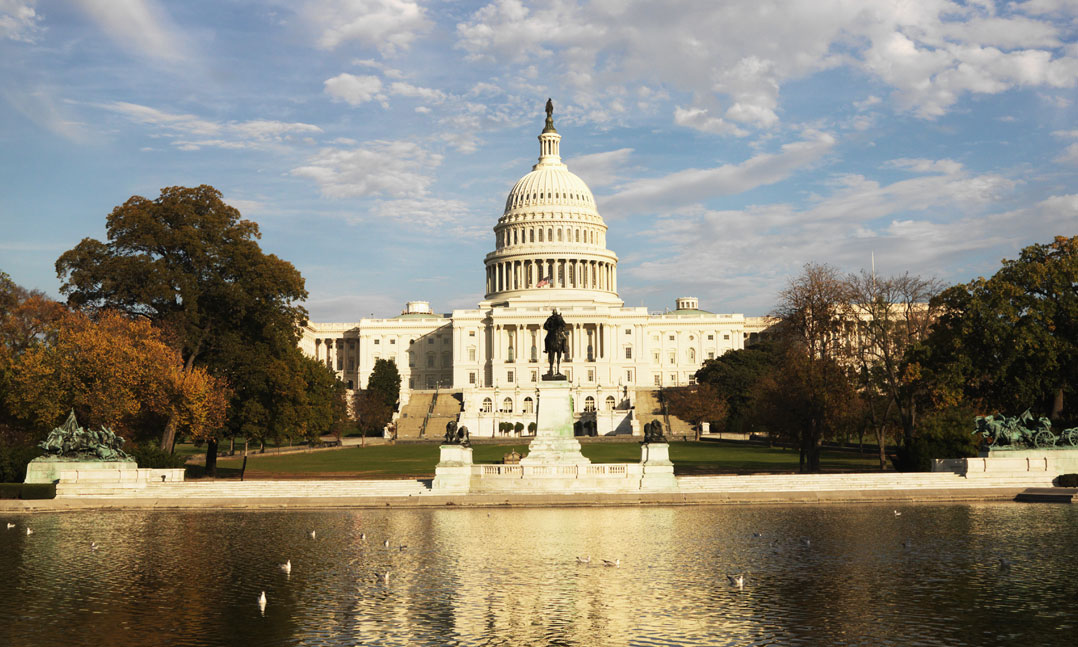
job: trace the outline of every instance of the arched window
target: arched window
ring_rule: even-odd
[[[553,242],[553,230],[552,228],[548,228],[547,233],[547,238],[549,242]]]
[[[562,242],[563,240],[563,231],[560,227],[557,231],[558,237],[558,242]]]
[[[507,397],[503,400],[502,412],[509,413],[513,412],[513,402],[511,398]]]
[[[489,413],[492,412],[492,399],[488,397],[483,399],[481,411],[485,413]]]
[[[532,397],[525,397],[523,404],[523,413],[529,414],[534,413],[534,403]]]
[[[696,354],[695,349],[690,348],[689,350],[688,348],[688,360],[691,364],[692,363],[696,361]]]
[[[544,242],[544,234],[542,229],[540,227],[539,232],[539,242]]]
[[[535,241],[535,232],[534,228],[533,228],[529,230],[529,234],[530,242],[534,243]]]
[[[579,242],[581,241],[580,234],[580,230],[578,229],[576,230],[575,231],[575,242]]]
[[[607,396],[605,401],[606,409],[611,411],[615,409],[616,403],[614,396]]]
[[[588,396],[585,398],[585,402],[584,411],[587,412],[595,412],[595,400],[593,396]]]
[[[517,244],[517,231],[514,229],[512,233],[512,238],[513,244]]]

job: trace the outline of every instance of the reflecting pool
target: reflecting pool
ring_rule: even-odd
[[[1078,505],[983,504],[893,506],[714,507],[227,512],[108,511],[14,516],[0,522],[0,644],[13,646],[76,645],[908,645],[1078,645]],[[727,576],[744,573],[744,590],[731,586]],[[263,615],[257,601],[262,590],[268,599]],[[604,566],[603,560],[620,560],[620,567]],[[279,566],[290,560],[290,575]]]

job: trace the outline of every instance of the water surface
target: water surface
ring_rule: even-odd
[[[231,512],[85,512],[6,517],[18,526],[0,535],[0,644],[16,647],[44,645],[774,645],[1078,645],[1078,506],[986,504],[903,506],[841,506]],[[730,587],[726,574],[745,573],[745,590]],[[263,589],[269,601],[263,617],[256,600]],[[603,567],[601,559],[621,559],[620,567]],[[293,564],[290,577],[278,567],[288,559]],[[576,557],[591,555],[591,564],[579,564]]]

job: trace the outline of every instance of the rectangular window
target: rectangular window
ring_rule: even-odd
[[[677,378],[676,374],[670,374],[669,377],[669,382],[672,386],[677,384]]]
[[[654,352],[653,355],[653,361],[656,365],[660,363],[660,356],[658,352]]]
[[[670,353],[669,356],[669,364],[674,365],[676,364],[676,357],[675,353]]]
[[[507,380],[510,384],[514,382],[514,371],[508,371],[507,374]]]
[[[469,336],[471,337],[475,337],[475,332],[474,330],[470,330],[469,332]]]
[[[395,339],[390,339],[389,342],[391,345],[395,345]]]
[[[632,330],[630,329],[625,329],[625,333],[626,335],[630,335],[632,334]]]
[[[632,371],[630,370],[626,372],[626,382],[630,384],[632,383]]]
[[[533,383],[537,381],[537,372],[532,370],[531,375],[531,382],[533,382]]]
[[[594,379],[594,370],[590,369],[588,371],[588,381],[593,383]]]
[[[628,359],[632,359],[632,348],[628,346],[624,348],[625,352],[625,358]]]
[[[469,376],[469,384],[475,385],[476,381],[476,373],[470,371]]]
[[[435,357],[433,354],[429,354],[427,358],[427,367],[430,368],[434,368],[435,364]]]
[[[714,352],[708,352],[707,355],[708,355],[708,359],[714,359]]]
[[[427,340],[428,344],[432,344],[434,343],[434,339],[433,337],[429,337]]]
[[[730,339],[730,335],[729,334],[725,334],[724,336],[724,340],[728,340]]]
[[[654,385],[657,386],[661,386],[661,377],[658,373],[653,376],[654,378]]]
[[[669,335],[668,339],[670,340],[668,341],[673,341],[675,340],[675,336],[673,335]]]
[[[469,348],[468,353],[468,357],[469,361],[475,361],[476,359],[476,349],[474,348]]]
[[[380,339],[374,339],[374,343],[375,345],[379,345],[380,343]]]

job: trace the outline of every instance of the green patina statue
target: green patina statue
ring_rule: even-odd
[[[975,428],[972,434],[981,434],[986,444],[993,449],[1043,449],[1058,446],[1078,446],[1078,427],[1063,430],[1058,436],[1051,431],[1051,421],[1045,417],[1036,418],[1027,410],[1019,416],[1013,417],[998,415],[979,416],[975,418]]]
[[[124,439],[115,435],[112,431],[103,426],[96,430],[86,429],[78,426],[73,409],[62,426],[53,429],[39,445],[46,453],[47,457],[56,460],[89,460],[112,461],[130,460],[130,456],[122,450]]]

